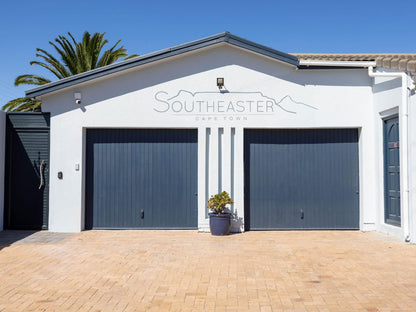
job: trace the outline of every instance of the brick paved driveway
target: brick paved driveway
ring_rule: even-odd
[[[369,311],[416,311],[416,245],[406,244],[382,234],[342,231],[316,231],[250,232],[222,237],[214,237],[209,234],[192,231],[88,231],[72,235],[37,238],[24,238],[10,245],[3,245],[13,242],[2,239],[8,232],[0,233],[0,282],[0,311]]]

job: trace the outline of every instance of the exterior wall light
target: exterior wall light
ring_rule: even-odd
[[[224,86],[224,78],[217,78],[217,87],[221,90]]]

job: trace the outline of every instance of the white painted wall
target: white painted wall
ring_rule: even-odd
[[[414,132],[414,127],[416,120],[416,113],[412,107],[415,102],[415,97],[408,91],[409,111],[409,125],[408,132],[409,136],[408,149],[408,164],[403,163],[403,158],[405,151],[405,143],[403,139],[403,131],[407,131],[403,128],[403,115],[400,113],[403,105],[401,96],[402,88],[402,82],[401,78],[379,77],[374,78],[373,92],[374,94],[374,129],[377,154],[375,165],[377,178],[380,182],[377,186],[377,230],[405,239],[406,234],[403,232],[405,217],[404,208],[405,198],[404,193],[408,192],[410,199],[409,211],[410,223],[409,225],[411,241],[415,241],[415,223],[414,219],[416,206],[415,201],[415,190],[414,180],[416,177],[416,168],[413,161],[416,149],[416,138]],[[384,163],[383,146],[384,142],[383,133],[383,119],[395,115],[399,115],[400,133],[400,146],[401,194],[401,219],[402,223],[401,228],[384,223]],[[408,174],[409,186],[409,190],[404,189],[404,179],[406,179],[406,173]],[[391,71],[383,69],[378,69],[378,72],[391,72]]]
[[[236,218],[233,224],[233,231],[243,230],[244,215],[243,178],[243,128],[340,128],[351,127],[360,129],[360,227],[364,230],[373,230],[376,226],[378,187],[380,182],[374,162],[376,158],[374,112],[371,80],[364,69],[336,70],[298,70],[294,67],[226,44],[222,44],[183,55],[68,88],[43,97],[43,110],[51,113],[50,200],[50,215],[49,226],[51,231],[79,231],[83,229],[84,201],[83,184],[85,172],[84,137],[86,128],[95,127],[136,128],[197,128],[199,137],[198,225],[202,231],[208,228],[205,202],[208,196],[217,192],[220,182],[224,189],[232,191],[235,203],[233,208]],[[190,102],[192,95],[180,91],[196,92],[194,100],[211,100],[237,103],[239,101],[265,101],[259,92],[268,98],[281,102],[282,110],[273,104],[274,112],[266,111],[267,103],[260,103],[259,112],[249,111],[249,104],[245,103],[244,114],[220,112],[198,115],[193,113],[168,111],[164,113],[156,112],[165,109],[166,103],[156,100],[166,100],[179,94],[178,100]],[[227,93],[220,93],[216,85],[216,77],[224,77]],[[82,106],[75,105],[74,92],[82,93]],[[218,151],[221,143],[222,172],[218,171]],[[64,180],[58,180],[56,174],[63,170]],[[180,104],[171,99],[174,109],[179,110]],[[81,164],[80,171],[75,171],[75,163]],[[219,103],[218,111],[225,110]],[[290,101],[288,94],[294,101]]]
[[[408,155],[409,163],[409,207],[410,205],[409,214],[409,223],[410,239],[412,243],[416,242],[416,160],[415,162],[416,156],[416,97],[415,93],[410,93],[409,102],[409,157]],[[411,88],[415,87],[414,83],[409,83]]]
[[[5,138],[6,126],[6,114],[4,111],[0,111],[0,231],[4,230],[3,229],[3,225],[4,221],[3,219],[4,213],[4,181],[5,167],[5,142],[6,136]]]

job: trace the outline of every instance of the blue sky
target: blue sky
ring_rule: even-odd
[[[10,100],[24,95],[24,91],[31,86],[14,87],[13,82],[18,75],[32,73],[55,79],[47,71],[38,66],[30,66],[29,62],[36,59],[36,48],[42,48],[48,51],[53,51],[48,43],[58,36],[71,32],[78,40],[84,31],[95,32],[105,32],[110,44],[120,39],[130,53],[144,54],[218,33],[226,30],[236,35],[285,52],[324,53],[416,53],[415,18],[416,1],[407,0],[397,1],[289,1],[244,1],[207,1],[130,1],[80,0],[62,1],[58,0],[26,1],[3,1],[0,5],[0,54],[0,105],[2,106]]]

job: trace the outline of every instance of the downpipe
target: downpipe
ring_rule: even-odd
[[[369,77],[380,77],[401,78],[402,82],[401,101],[399,108],[399,125],[400,147],[401,151],[400,156],[400,166],[401,168],[400,173],[402,177],[401,196],[402,200],[403,234],[406,242],[410,242],[409,223],[409,178],[408,171],[409,165],[408,158],[408,111],[409,107],[408,98],[408,78],[406,72],[382,72],[384,73],[374,72],[373,66],[368,66],[368,73]]]

